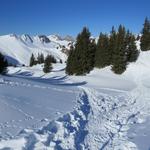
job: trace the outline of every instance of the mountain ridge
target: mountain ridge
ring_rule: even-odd
[[[9,35],[4,35],[0,36],[0,52],[5,55],[8,62],[14,65],[19,65],[23,64],[25,65],[29,65],[29,61],[32,54],[33,53],[36,57],[38,54],[39,53],[43,53],[44,55],[45,56],[49,54],[54,56],[59,62],[60,58],[64,63],[66,60],[68,55],[64,54],[63,49],[69,49],[71,44],[74,42],[73,38],[71,38],[71,36],[62,37],[57,35],[48,35],[50,36],[42,35],[31,36],[28,34],[24,34],[20,35],[14,34],[7,34]]]

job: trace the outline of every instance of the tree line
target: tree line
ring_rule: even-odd
[[[69,75],[84,75],[88,73],[95,67],[99,68],[103,68],[107,66],[111,66],[112,71],[117,74],[122,74],[126,69],[127,65],[131,62],[135,62],[138,58],[139,52],[137,49],[135,41],[140,39],[140,43],[141,51],[145,51],[150,50],[150,22],[148,18],[146,18],[143,27],[141,34],[136,39],[135,35],[128,30],[122,25],[119,26],[117,30],[113,27],[109,35],[105,33],[100,33],[98,41],[96,43],[95,39],[91,39],[91,34],[88,29],[89,28],[84,27],[81,33],[78,34],[75,45],[72,45],[70,49],[69,56],[67,61],[66,72]],[[30,59],[30,66],[31,66],[44,63],[44,66],[43,71],[46,73],[51,71],[52,67],[52,63],[56,63],[57,62],[55,58],[49,54],[45,59],[43,54],[38,54],[38,55],[37,59],[32,53],[32,55]],[[0,53],[0,74],[5,74],[7,71],[7,66],[9,65],[7,61],[4,56]],[[62,63],[62,60],[60,60],[60,63]]]
[[[66,73],[69,75],[84,75],[88,73],[95,67],[99,68],[103,68],[107,66],[111,66],[112,71],[117,74],[121,74],[125,71],[127,66],[130,62],[134,62],[137,60],[139,53],[138,49],[137,51],[136,40],[137,40],[134,34],[128,30],[122,25],[120,25],[117,30],[113,27],[109,35],[105,33],[100,33],[97,43],[95,40],[90,38],[91,37],[91,33],[89,32],[88,28],[84,27],[81,33],[78,34],[77,39],[75,45],[71,46],[71,48],[69,56],[67,62]],[[144,51],[150,50],[150,21],[146,17],[144,24],[144,26],[142,30],[142,36],[139,38],[141,42],[140,47],[141,45],[141,50]]]
[[[38,64],[43,64],[44,63],[43,71],[46,73],[50,72],[52,69],[52,63],[57,63],[57,60],[51,55],[47,55],[45,58],[44,55],[41,53],[40,55],[39,53],[36,59],[33,53],[31,56],[30,61],[30,67],[31,67]],[[62,63],[61,59],[60,62],[61,63]]]

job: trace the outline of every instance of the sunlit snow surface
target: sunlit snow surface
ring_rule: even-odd
[[[150,78],[149,76],[150,70],[149,66],[150,62],[150,52],[142,52],[139,57],[138,61],[129,65],[125,73],[121,75],[116,75],[112,73],[109,67],[100,70],[95,68],[91,73],[86,76],[81,76],[77,77],[73,76],[69,77],[65,75],[64,64],[56,64],[53,71],[47,75],[43,74],[41,65],[30,68],[26,67],[9,68],[9,76],[5,77],[1,77],[0,84],[0,123],[1,134],[0,149],[12,149],[16,150],[23,149],[33,150],[31,149],[42,150],[46,149],[49,150],[118,150],[134,150],[138,149],[142,150],[146,150],[150,148],[149,142],[148,141],[150,136],[149,129],[150,99]]]
[[[3,77],[1,75],[2,80],[0,82],[0,128],[1,136],[6,137],[10,137],[15,135],[24,128],[35,128],[39,127],[45,121],[44,118],[53,119],[69,111],[73,110],[76,100],[76,96],[79,91],[75,86],[70,83],[65,83],[66,76],[55,76],[46,79],[38,77],[32,77],[29,72],[23,71],[25,72],[18,72],[14,74]]]

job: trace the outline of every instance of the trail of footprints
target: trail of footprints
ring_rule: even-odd
[[[18,103],[22,102],[26,105],[31,105],[31,103],[27,101],[21,101],[19,98],[13,97],[2,95],[0,95],[0,102],[2,103],[10,109],[17,111],[17,112],[23,116],[22,119],[14,120],[12,118],[12,120],[1,123],[0,124],[0,139],[2,134],[3,136],[2,132],[6,131],[5,133],[5,137],[7,137],[11,138],[12,136],[8,131],[7,133],[7,129],[18,129],[22,130],[24,127],[23,128],[22,124],[28,124],[25,122],[31,122],[33,120],[34,124],[32,124],[29,126],[24,126],[27,128],[33,128],[31,129],[37,128],[41,125],[40,124],[44,122],[25,112],[21,109],[20,109],[18,105],[16,105],[8,103],[7,102],[6,100],[15,101],[15,103],[20,104]],[[25,87],[29,88],[29,87],[33,88],[48,89],[61,92],[75,93],[77,92],[78,94],[78,91],[69,90],[65,90],[52,87],[46,86],[42,86],[35,84],[31,84],[23,82],[15,82],[7,80],[2,81],[4,82],[0,82],[0,86],[6,85],[11,86],[18,86]],[[59,110],[54,108],[44,107],[44,109],[47,109],[47,111],[54,110],[55,110],[56,113],[54,114],[57,116],[63,113],[64,112],[59,112]],[[42,105],[36,104],[32,104],[32,106],[37,108],[38,109],[43,109],[43,107]]]
[[[46,122],[48,121],[43,121],[40,119],[38,119],[29,114],[25,112],[16,105],[13,105],[6,102],[6,98],[8,100],[15,101],[16,103],[20,103],[20,100],[17,98],[15,98],[7,96],[0,96],[0,102],[3,103],[3,104],[11,109],[15,110],[16,111],[24,116],[22,119],[14,120],[7,121],[3,123],[0,123],[0,138],[2,138],[1,135],[2,135],[1,133],[8,129],[17,129],[22,130],[24,128],[29,128],[36,129],[40,126],[45,122]],[[49,107],[43,109],[49,109],[47,110],[54,109],[56,111],[57,111],[55,115],[58,115],[62,113],[63,112],[58,112],[60,111],[53,108],[47,108]],[[9,132],[5,132],[5,135],[3,134],[5,137],[5,138],[7,137],[11,138],[12,136]],[[33,123],[34,121],[33,125],[32,123],[28,126],[22,126],[22,124],[27,124],[24,122],[29,122],[29,123],[33,120],[34,120]],[[34,107],[40,108],[44,108],[41,105],[35,104],[34,103]],[[29,104],[31,103],[23,101],[27,105],[31,105]]]

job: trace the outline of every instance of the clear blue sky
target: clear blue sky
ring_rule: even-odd
[[[135,33],[139,33],[142,27],[143,22],[146,16],[150,18],[150,0],[0,0],[0,35],[12,33],[20,34],[27,33],[32,35],[39,34],[50,34],[57,33],[63,35],[69,34],[75,36],[80,32],[83,26],[88,26],[93,35],[97,35],[101,32],[109,32],[112,26],[113,25],[118,26],[119,24],[123,24],[133,32]]]

